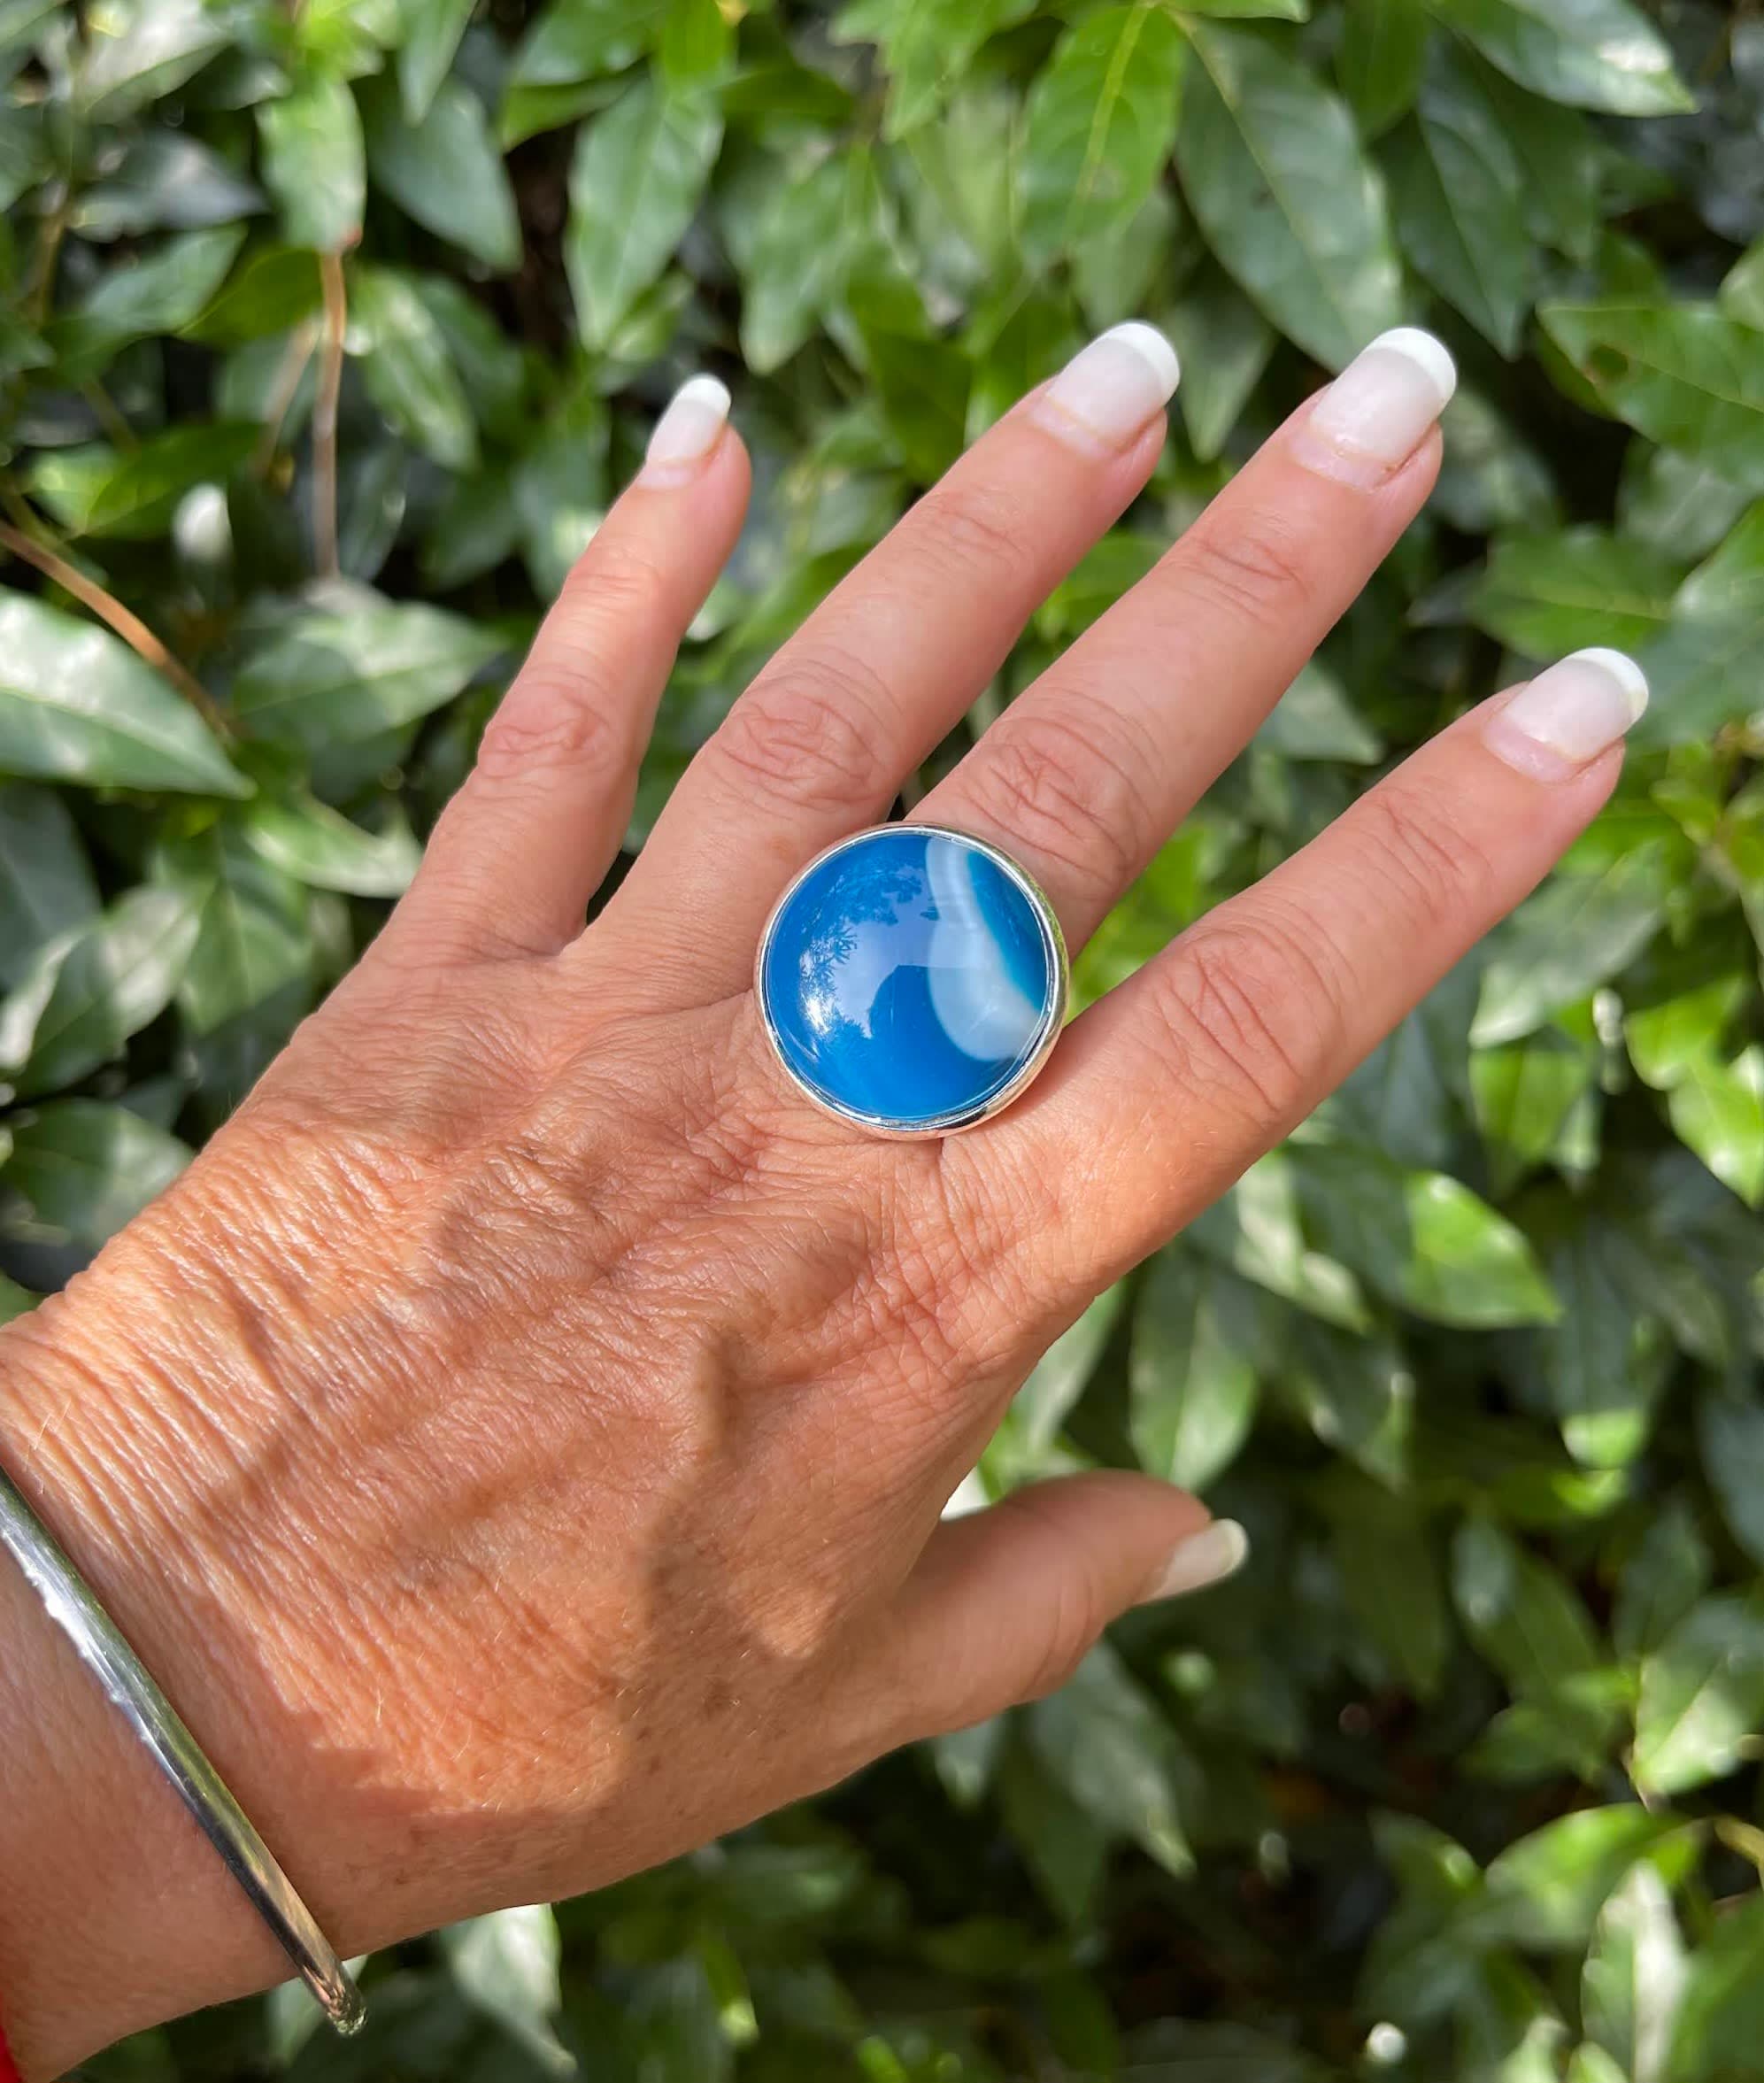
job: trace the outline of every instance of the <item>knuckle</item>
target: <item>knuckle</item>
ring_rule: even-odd
[[[554,775],[561,768],[574,775],[619,775],[633,760],[635,752],[627,720],[618,711],[617,698],[595,665],[586,660],[574,671],[567,656],[551,651],[531,660],[485,729],[475,765],[479,776],[493,784]]]
[[[1272,1135],[1304,1111],[1319,1067],[1329,1060],[1341,1023],[1339,982],[1314,938],[1298,927],[1284,926],[1272,912],[1252,926],[1222,921],[1201,925],[1177,945],[1167,964],[1155,973],[1159,1015],[1183,1074],[1198,1088],[1223,1098],[1235,1112],[1247,1116],[1259,1134]]]
[[[1119,714],[1090,698],[1066,694],[1053,706],[1033,705],[1008,713],[976,751],[971,783],[982,811],[999,830],[1056,864],[1064,877],[1084,891],[1111,897],[1136,873],[1154,818],[1143,776],[1155,770],[1151,747],[1131,743],[1131,729]]]
[[[1372,880],[1387,906],[1394,896],[1401,914],[1425,934],[1444,925],[1461,907],[1461,901],[1473,888],[1488,886],[1494,879],[1493,863],[1469,837],[1453,827],[1444,808],[1422,795],[1396,786],[1371,791],[1356,807],[1352,819]]]
[[[1028,577],[1033,536],[1029,524],[1016,505],[996,490],[973,485],[946,485],[928,493],[914,512],[925,523],[921,531],[928,555],[936,561],[946,584],[950,564],[991,584],[1011,583]]]
[[[1305,544],[1290,522],[1265,511],[1241,520],[1204,517],[1184,538],[1175,561],[1185,582],[1207,603],[1238,617],[1259,622],[1276,613],[1285,615],[1309,602],[1315,590]]]
[[[674,610],[674,590],[667,572],[646,554],[629,545],[614,550],[597,542],[589,544],[567,575],[554,613],[566,624],[580,617],[593,623],[672,621]]]
[[[820,652],[810,660],[779,663],[766,671],[733,707],[713,742],[738,782],[757,789],[768,800],[806,809],[847,811],[888,798],[896,780],[886,753],[891,737],[882,725],[888,706],[885,690],[874,670],[851,658]]]

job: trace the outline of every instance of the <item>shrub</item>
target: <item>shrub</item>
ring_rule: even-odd
[[[1764,17],[1684,0],[1652,20],[1627,1],[1133,0],[846,0],[838,12],[722,0],[0,0],[0,1295],[13,1312],[54,1285],[170,1177],[377,926],[535,625],[677,378],[702,365],[728,374],[759,470],[754,518],[668,692],[630,843],[751,669],[974,434],[1095,328],[1140,312],[1169,328],[1187,366],[1171,441],[1147,496],[1045,605],[940,770],[1029,675],[1134,579],[1283,413],[1373,332],[1408,316],[1442,329],[1464,370],[1437,496],[1360,604],[1081,960],[1090,996],[1314,832],[1390,760],[1526,665],[1592,642],[1637,651],[1656,691],[1616,800],[1552,879],[1294,1139],[1059,1341],[1020,1397],[976,1479],[1127,1461],[1201,1486],[1253,1530],[1246,1577],[1179,1610],[1136,1615],[1054,1700],[870,1771],[823,1801],[589,1901],[486,1918],[376,1963],[367,2041],[333,2045],[294,1991],[147,2037],[95,2066],[114,2077],[550,2075],[656,2079],[1113,2076],[1285,2083],[1331,2075],[1687,2083],[1764,2074],[1756,1736],[1764,1711],[1764,1417],[1759,1281],[1764,1182],[1764,782],[1754,770],[1764,625]]]

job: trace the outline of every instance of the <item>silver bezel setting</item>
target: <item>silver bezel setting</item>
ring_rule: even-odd
[[[1070,998],[1070,963],[1064,936],[1050,900],[1033,877],[1004,849],[959,829],[926,822],[908,820],[865,827],[821,850],[792,877],[773,907],[759,941],[752,974],[756,1004],[772,1054],[794,1088],[820,1113],[877,1137],[899,1142],[936,1139],[983,1124],[1008,1107],[1040,1073],[1063,1028]],[[768,1007],[764,979],[766,960],[779,920],[798,887],[829,859],[878,835],[905,830],[921,832],[958,843],[984,856],[1011,881],[1028,901],[1038,924],[1053,986],[1029,1051],[1017,1074],[983,1105],[908,1126],[837,1103],[806,1082],[788,1060]]]

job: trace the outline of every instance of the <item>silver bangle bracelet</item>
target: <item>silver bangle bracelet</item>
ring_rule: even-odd
[[[55,1624],[65,1633],[109,1698],[127,1718],[340,2033],[353,2033],[365,2023],[365,2006],[358,1987],[282,1870],[170,1703],[89,1587],[4,1472],[0,1470],[0,1543],[12,1555]]]

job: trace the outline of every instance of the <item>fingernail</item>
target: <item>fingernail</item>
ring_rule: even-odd
[[[1131,321],[1113,327],[1084,347],[1036,397],[1031,410],[1042,424],[1056,435],[1092,452],[1120,451],[1141,431],[1175,393],[1180,375],[1177,354],[1161,333],[1144,322]]]
[[[1320,396],[1309,414],[1294,430],[1293,447],[1298,459],[1307,467],[1366,487],[1375,486],[1410,457],[1450,400],[1456,388],[1456,370],[1450,352],[1437,338],[1419,328],[1399,328],[1375,337]]]
[[[731,399],[728,388],[713,376],[700,374],[689,378],[675,393],[651,433],[641,476],[650,483],[680,482],[691,475],[719,441],[729,416]]]
[[[1245,1529],[1236,1521],[1221,1518],[1180,1544],[1169,1554],[1159,1571],[1136,1603],[1145,1604],[1178,1596],[1219,1583],[1235,1573],[1248,1557],[1249,1543]]]
[[[1642,669],[1627,655],[1614,649],[1594,647],[1575,652],[1542,672],[1491,714],[1485,728],[1485,743],[1506,763],[1539,779],[1558,779],[1579,769],[1623,737],[1642,714],[1648,702],[1648,685]]]

